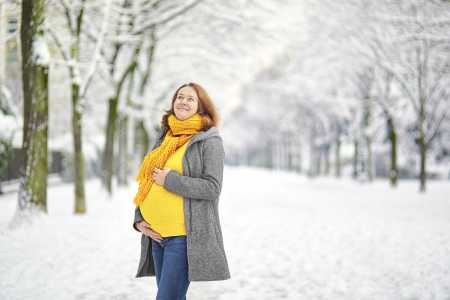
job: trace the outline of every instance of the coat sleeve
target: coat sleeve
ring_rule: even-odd
[[[137,231],[140,232],[140,230],[136,227],[136,223],[143,221],[144,221],[144,219],[140,211],[139,205],[138,207],[136,207],[135,211],[135,215],[133,224],[133,228]]]
[[[203,173],[200,178],[196,178],[180,175],[180,173],[174,170],[170,170],[167,174],[164,181],[163,187],[168,191],[181,196],[190,198],[208,200],[213,200],[219,198],[221,192],[222,186],[225,154],[222,141],[219,137],[213,137],[205,141],[203,145]]]

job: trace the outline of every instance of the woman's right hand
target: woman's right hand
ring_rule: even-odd
[[[136,227],[144,234],[150,237],[154,240],[158,242],[161,242],[163,238],[162,237],[159,233],[155,232],[151,229],[149,224],[145,221],[141,221],[141,222],[136,223]]]

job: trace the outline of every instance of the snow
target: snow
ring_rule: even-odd
[[[34,59],[36,64],[39,65],[44,66],[48,66],[50,62],[51,58],[47,43],[44,37],[39,35],[36,35],[32,48],[33,58]]]
[[[417,181],[400,181],[397,189],[390,188],[387,181],[377,181],[372,184],[361,184],[345,179],[317,178],[313,180],[290,173],[257,169],[226,167],[220,207],[221,219],[224,241],[232,278],[228,281],[191,283],[187,299],[249,300],[254,299],[381,299],[449,299],[450,295],[450,198],[450,181],[429,181],[427,194],[419,194]],[[73,185],[67,184],[52,185],[48,190],[48,215],[43,215],[32,224],[13,230],[7,229],[16,209],[17,193],[9,193],[0,197],[0,299],[117,299],[154,299],[156,288],[155,278],[133,278],[138,267],[140,235],[131,228],[134,207],[132,203],[137,187],[133,180],[128,188],[114,188],[114,196],[110,199],[100,192],[100,180],[95,179],[86,181],[87,211],[86,215],[74,215]]]

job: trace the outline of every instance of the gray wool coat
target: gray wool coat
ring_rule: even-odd
[[[189,276],[189,281],[206,281],[225,280],[231,278],[224,249],[222,233],[220,224],[218,207],[223,178],[224,159],[225,155],[221,138],[217,127],[212,127],[206,132],[202,130],[190,139],[182,159],[183,175],[174,170],[169,171],[165,178],[163,187],[167,190],[183,197],[183,201],[187,242],[187,249]],[[141,256],[136,277],[155,276],[151,238],[142,233],[141,242]],[[165,137],[165,130],[162,125],[152,151],[161,145]],[[134,229],[140,232],[136,227],[136,223],[144,220],[138,206],[135,211],[135,216],[133,225]]]

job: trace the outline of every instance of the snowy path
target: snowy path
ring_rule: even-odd
[[[450,300],[450,181],[429,182],[427,195],[419,195],[417,182],[401,181],[398,190],[391,190],[383,180],[370,185],[361,185],[348,180],[317,179],[313,181],[291,174],[244,168],[226,168],[224,187],[221,197],[221,220],[232,279],[224,282],[192,283],[188,295],[188,300],[219,299],[223,300],[278,299],[368,299],[372,300],[403,299]],[[0,299],[154,299],[156,284],[154,278],[134,278],[138,262],[140,235],[131,228],[134,207],[131,203],[137,186],[117,190],[113,200],[108,200],[99,193],[99,181],[93,179],[87,183],[88,213],[83,216],[73,216],[73,187],[66,184],[50,187],[48,194],[49,214],[32,224],[11,232],[6,227],[15,210],[17,193],[0,196]]]

